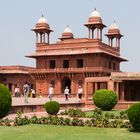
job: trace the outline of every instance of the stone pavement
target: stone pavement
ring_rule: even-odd
[[[17,98],[13,97],[12,100],[12,106],[16,106],[31,105],[42,105],[46,103],[48,100],[49,102],[49,99],[44,97],[30,98],[28,98],[28,103],[24,103],[24,98],[23,97],[19,98]],[[79,103],[79,99],[77,98],[69,98],[69,100],[67,101],[65,101],[65,98],[54,98],[51,100],[58,101],[60,104],[64,104],[62,103],[66,104],[75,103]]]

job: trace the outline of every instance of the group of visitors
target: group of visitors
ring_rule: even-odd
[[[30,89],[30,86],[26,81],[23,87],[23,91],[24,101],[26,103],[28,103],[28,98],[30,94],[32,98],[35,98],[36,94],[34,89]],[[51,102],[53,96],[54,90],[53,85],[51,84],[48,91],[48,96]],[[70,94],[70,90],[67,85],[64,90],[65,100],[68,101],[69,99]],[[82,100],[82,95],[83,91],[82,86],[79,85],[77,93],[78,94],[79,102]],[[20,90],[19,86],[16,86],[15,91],[15,97],[20,97]]]
[[[64,90],[65,99],[67,102],[70,94],[70,90],[67,85]],[[79,103],[82,99],[82,96],[83,90],[81,86],[78,87],[78,92],[77,92],[79,100]],[[52,100],[53,94],[53,90],[54,90],[52,85],[50,85],[48,93],[49,96],[48,96],[50,100]]]
[[[28,82],[25,82],[24,86],[23,84],[23,90],[24,102],[27,103],[28,103],[28,97],[30,97],[35,98],[36,94],[34,89],[30,89],[30,86]],[[16,86],[14,92],[14,96],[17,97],[21,97],[22,94],[21,93],[19,86]]]

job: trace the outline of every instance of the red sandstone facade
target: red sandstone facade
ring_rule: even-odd
[[[108,80],[112,72],[120,72],[120,62],[127,61],[120,57],[120,40],[122,36],[119,29],[115,23],[110,27],[106,35],[108,39],[108,44],[102,42],[102,32],[105,26],[102,21],[100,14],[96,10],[91,13],[91,15],[85,25],[88,29],[88,38],[75,38],[70,28],[68,26],[62,34],[59,41],[54,44],[49,44],[49,36],[52,31],[49,25],[44,17],[41,17],[38,21],[34,29],[33,30],[36,34],[36,49],[35,53],[27,56],[28,57],[36,59],[36,69],[31,72],[31,74],[36,80],[36,89],[37,93],[41,94],[44,96],[48,95],[48,89],[51,83],[54,87],[54,96],[59,97],[63,96],[65,87],[68,86],[70,90],[71,97],[77,97],[78,86],[81,85],[84,90],[85,100],[87,104],[89,98],[92,96],[94,91],[101,88],[110,88],[112,84],[102,81],[106,76]],[[87,84],[88,78],[94,78],[92,82]],[[95,84],[94,79],[98,78],[97,79]]]
[[[33,70],[35,68],[30,67],[17,65],[18,66],[0,66],[0,83],[2,83],[8,87],[8,88],[11,92],[14,97],[14,91],[15,87],[19,86],[20,90],[20,93],[23,94],[23,85],[24,85],[26,81],[30,84],[31,88],[35,89],[35,83],[31,77],[31,74],[30,76],[29,71]]]

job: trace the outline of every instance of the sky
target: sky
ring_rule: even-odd
[[[69,25],[73,32],[74,36],[78,38],[81,37],[88,37],[88,33],[87,29],[83,24],[87,22],[88,18],[95,7],[101,15],[103,22],[107,27],[107,28],[103,30],[103,34],[107,33],[108,29],[115,19],[117,25],[119,26],[121,33],[125,36],[121,40],[121,57],[128,59],[128,62],[123,62],[121,65],[121,71],[136,72],[140,72],[140,11],[140,0],[80,0],[0,0],[0,61],[0,66],[9,65],[16,65],[35,66],[35,61],[34,59],[23,57],[35,51],[35,33],[30,30],[34,28],[37,21],[41,16],[43,14],[46,18],[50,26],[54,31],[50,37],[51,43],[55,43],[61,35],[67,25]],[[107,39],[104,35],[103,41],[107,43]]]

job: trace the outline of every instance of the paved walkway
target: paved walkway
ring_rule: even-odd
[[[13,97],[12,100],[12,106],[22,106],[26,105],[24,106],[29,105],[40,105],[44,104],[48,101],[50,100],[47,98],[42,97],[36,98],[28,98],[28,103],[26,103],[24,102],[24,98],[23,97],[19,98],[17,98]],[[75,103],[79,103],[79,99],[77,98],[69,98],[69,100],[67,101],[65,101],[65,98],[53,98],[53,100],[57,101],[61,104],[68,104]]]

